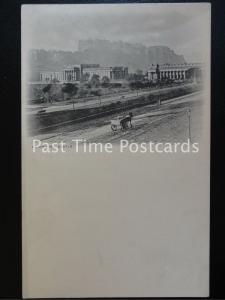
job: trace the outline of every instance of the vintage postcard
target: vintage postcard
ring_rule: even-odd
[[[22,190],[23,246],[23,298],[111,297],[207,297],[209,293],[209,240],[210,186],[210,70],[211,8],[209,3],[122,3],[124,4],[23,5],[21,9],[22,37]]]

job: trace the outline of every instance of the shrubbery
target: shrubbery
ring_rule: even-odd
[[[52,85],[50,84],[47,85],[42,89],[43,93],[48,93],[50,90]]]
[[[78,86],[76,84],[70,83],[65,83],[62,87],[62,92],[67,94],[71,96],[77,95],[76,94],[78,90]]]

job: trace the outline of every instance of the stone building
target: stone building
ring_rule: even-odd
[[[61,71],[54,72],[53,70],[53,72],[49,71],[42,71],[44,72],[40,72],[40,81],[45,82],[52,82],[56,81],[60,82],[63,81],[63,72]]]
[[[79,65],[75,65],[69,66],[61,71],[55,72],[45,71],[40,73],[40,81],[49,82],[57,81],[62,82],[79,82],[84,74],[88,74],[90,79],[93,75],[98,75],[100,80],[104,77],[108,77],[111,80],[121,80],[127,78],[128,74],[128,68],[123,66],[111,67],[101,66],[98,64],[81,64]]]
[[[151,65],[148,70],[148,80],[153,82],[159,80],[166,79],[166,78],[174,80],[185,80],[185,79],[190,77],[190,73],[191,74],[195,75],[195,72],[200,72],[198,71],[202,69],[202,64],[194,63],[196,64],[189,64],[171,65],[167,64],[163,65]]]

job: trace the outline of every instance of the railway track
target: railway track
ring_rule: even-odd
[[[88,120],[101,117],[101,116],[108,115],[112,114],[112,115],[122,110],[120,109],[122,108],[113,108],[115,109],[110,109],[106,111],[97,113],[71,120],[61,122],[43,127],[40,128],[36,131],[41,134],[41,133],[46,131],[48,130],[55,129],[59,127],[67,126],[67,125],[76,123],[88,121]],[[164,100],[161,106],[172,103],[179,100],[180,99],[185,99],[185,98],[190,96],[191,95],[199,94],[200,92],[199,91],[195,92],[194,92],[187,95],[177,97],[172,99]],[[134,105],[132,103],[131,105],[127,105],[125,108],[125,110],[133,109],[134,107]],[[154,104],[146,104],[145,107],[152,107],[157,106]]]
[[[64,126],[60,128],[60,132],[51,133],[46,135],[40,135],[39,137],[35,137],[43,141],[55,141],[61,138],[62,140],[67,139],[68,141],[71,139],[84,139],[88,142],[110,142],[115,143],[119,140],[129,138],[129,140],[134,140],[148,132],[152,129],[152,125],[156,124],[162,120],[178,114],[185,113],[187,112],[187,109],[190,103],[194,102],[199,98],[193,95],[195,94],[190,94],[183,97],[175,98],[173,100],[169,100],[169,103],[162,104],[161,111],[157,110],[152,111],[150,106],[149,108],[150,110],[146,112],[146,107],[138,109],[133,121],[134,128],[126,131],[120,131],[113,133],[110,127],[110,115],[107,120],[102,118],[94,121],[95,120],[90,120],[90,122],[86,122],[86,127],[82,127],[84,123],[80,123]],[[174,106],[173,101],[176,105],[182,102],[182,107]]]

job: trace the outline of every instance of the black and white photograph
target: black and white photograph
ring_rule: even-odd
[[[43,141],[54,142],[63,140],[68,143],[73,138],[86,140],[88,142],[117,143],[122,139],[139,143],[151,140],[157,142],[200,141],[204,101],[203,90],[206,83],[208,63],[207,42],[210,34],[207,30],[209,13],[208,5],[184,5],[174,4],[168,5],[158,4],[154,5],[116,4],[112,5],[78,5],[74,7],[66,6],[29,6],[24,8],[24,17],[21,22],[24,26],[24,57],[26,68],[24,72],[25,106],[28,135]]]
[[[22,251],[23,298],[30,298],[185,297],[209,297],[210,209],[210,115],[211,71],[210,67],[211,41],[211,7],[209,3],[186,3],[43,4],[25,4],[21,6],[22,130]]]

